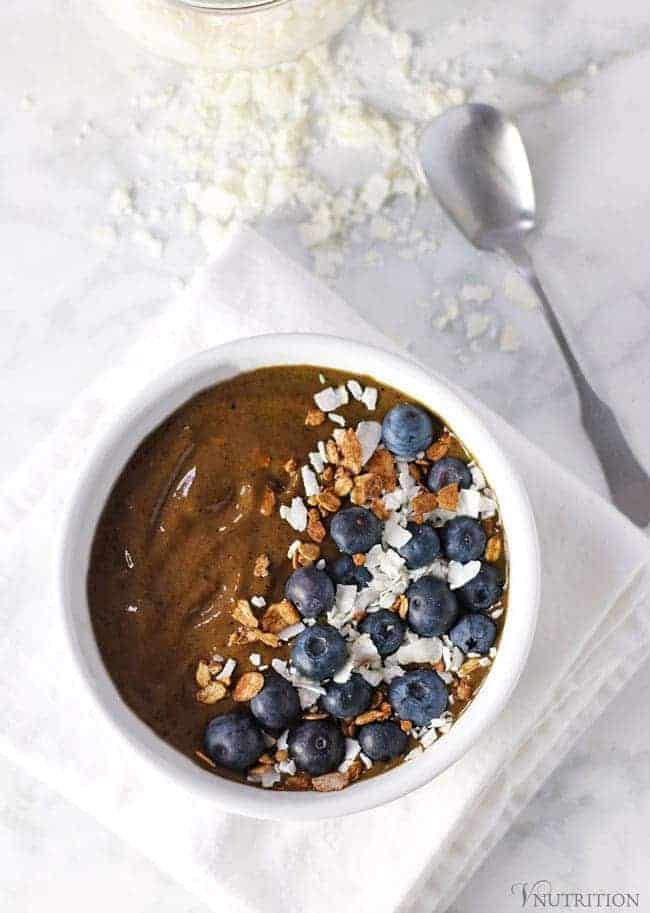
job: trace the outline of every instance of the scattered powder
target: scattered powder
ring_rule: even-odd
[[[449,298],[445,302],[442,310],[434,317],[433,322],[434,327],[440,331],[444,330],[460,316],[460,309],[457,299],[453,298]]]
[[[502,328],[499,340],[499,346],[501,351],[507,353],[512,353],[518,351],[521,345],[521,341],[518,332],[512,324],[508,323]]]
[[[461,289],[460,296],[463,301],[481,304],[492,299],[493,295],[492,289],[484,285],[472,285],[466,284]]]
[[[503,287],[504,293],[508,301],[528,310],[533,310],[540,306],[536,295],[530,285],[522,275],[514,270],[506,274]]]
[[[380,266],[389,253],[409,262],[433,257],[438,249],[439,239],[416,223],[421,201],[430,195],[417,160],[418,132],[434,117],[467,99],[462,70],[454,60],[426,65],[423,60],[424,37],[393,28],[383,1],[366,3],[359,21],[331,46],[321,45],[293,62],[258,70],[225,73],[195,68],[175,70],[173,79],[136,94],[130,101],[133,135],[137,138],[140,162],[146,163],[139,176],[118,180],[107,198],[106,220],[91,232],[96,242],[110,248],[122,237],[132,240],[150,259],[161,260],[182,241],[194,239],[207,258],[218,251],[230,229],[290,214],[298,226],[298,236],[318,276],[334,281],[355,248],[367,248],[362,261],[367,267]],[[437,330],[454,329],[457,320],[465,325],[463,346],[468,354],[493,341],[504,352],[515,351],[519,343],[513,328],[494,320],[486,306],[494,291],[482,284],[464,284],[456,295],[437,304],[431,323]],[[374,101],[377,94],[366,76],[364,42],[382,63],[382,76],[390,93],[390,111]],[[534,296],[516,274],[507,276],[504,288],[505,296],[526,307],[534,306]],[[156,184],[156,207],[150,208],[151,174],[165,175]],[[332,401],[320,407],[336,416],[340,403]],[[477,81],[493,82],[495,73],[485,70]],[[291,516],[299,530],[303,519],[295,509]],[[346,162],[346,168],[332,166],[332,162]],[[82,124],[81,135],[91,128]]]
[[[371,3],[364,9],[359,28],[351,29],[334,51],[322,45],[290,63],[256,71],[224,73],[189,68],[168,85],[138,95],[130,101],[142,159],[173,178],[158,186],[159,211],[151,214],[141,201],[147,196],[148,175],[115,187],[107,203],[117,234],[128,233],[155,260],[163,256],[168,243],[186,235],[200,240],[207,256],[217,250],[229,228],[291,211],[300,219],[299,238],[311,255],[315,272],[326,277],[336,276],[352,243],[360,244],[369,238],[392,243],[405,259],[426,256],[437,248],[437,240],[413,229],[418,200],[428,192],[417,167],[417,131],[432,117],[465,100],[465,91],[415,67],[416,46],[411,35],[391,29],[382,3]],[[396,66],[399,78],[390,85],[397,115],[371,103],[353,52],[355,42],[370,37]],[[364,168],[329,180],[314,161],[323,150],[330,154],[356,153]],[[399,208],[399,220],[390,216],[395,207]]]
[[[491,322],[491,318],[489,314],[477,311],[472,311],[465,315],[465,324],[466,336],[470,341],[484,334],[488,328]]]

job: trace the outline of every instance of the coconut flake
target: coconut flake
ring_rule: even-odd
[[[236,667],[237,663],[233,658],[228,658],[226,661],[224,666],[220,673],[216,677],[216,681],[222,681],[226,679],[230,679]]]
[[[448,566],[448,584],[451,590],[458,589],[476,577],[481,568],[481,561],[471,561],[464,564],[451,560]]]
[[[338,406],[347,405],[349,402],[349,395],[348,390],[345,385],[340,385],[335,391],[338,398]]]
[[[381,658],[374,643],[369,634],[363,632],[354,642],[351,646],[351,655],[355,663],[355,667],[376,665],[381,662]]]
[[[482,471],[476,464],[472,464],[469,468],[471,474],[473,487],[481,491],[486,485],[485,477]]]
[[[339,772],[344,773],[348,770],[354,760],[359,756],[361,749],[360,744],[357,740],[349,738],[345,738],[345,754],[343,762],[338,767]]]
[[[344,664],[333,677],[333,681],[339,684],[343,684],[349,681],[354,668],[354,663],[351,657],[349,657]]]
[[[300,471],[302,478],[305,494],[307,498],[317,495],[320,491],[320,487],[315,474],[308,466],[302,466]]]
[[[319,474],[323,472],[325,465],[326,461],[320,451],[309,452],[309,460],[315,472]]]
[[[389,518],[385,523],[383,539],[386,545],[399,550],[411,540],[412,534],[398,523],[394,518]]]
[[[391,578],[399,577],[405,565],[405,559],[400,556],[395,550],[389,548],[382,552],[379,564],[380,571],[387,576]]]
[[[333,411],[341,404],[337,391],[332,388],[333,387],[328,387],[314,395],[314,401],[319,410],[326,413]]]
[[[373,687],[377,687],[384,679],[384,670],[380,669],[370,669],[363,667],[357,670],[362,677]]]
[[[478,518],[481,508],[483,498],[479,491],[471,489],[460,489],[459,494],[457,508],[457,514],[474,518]]]
[[[280,516],[289,523],[290,526],[297,531],[303,531],[306,529],[308,516],[306,507],[301,497],[294,497],[291,502],[291,506],[280,505]]]
[[[404,642],[395,653],[386,658],[386,666],[398,665],[403,666],[413,663],[428,663],[434,666],[443,656],[443,644],[439,637],[421,637],[409,631]]]
[[[356,585],[349,585],[337,584],[336,591],[335,606],[328,614],[328,620],[334,627],[341,628],[352,619],[355,609],[355,604],[358,591]]]
[[[250,599],[251,604],[257,608],[262,608],[266,605],[266,601],[264,597],[258,595],[254,596]]]
[[[291,679],[291,674],[289,673],[288,666],[287,662],[276,657],[272,659],[271,664],[272,668],[280,675],[284,678],[290,681]]]
[[[451,643],[446,636],[443,641],[443,654],[442,658],[445,665],[445,671],[450,672],[456,672],[459,670],[465,659],[463,652],[457,647]],[[445,639],[447,643],[444,642]]]
[[[403,504],[409,503],[420,492],[421,487],[412,476],[409,470],[409,463],[399,459],[397,463],[398,471],[398,490]]]
[[[378,392],[376,388],[370,387],[366,387],[361,398],[362,401],[369,411],[374,411],[376,407],[378,396]]]
[[[301,544],[301,540],[295,539],[289,547],[287,554],[288,559],[293,559],[294,555]]]
[[[344,417],[339,414],[332,412],[328,413],[328,418],[334,423],[341,427],[345,427],[346,422]]]
[[[488,518],[494,516],[496,513],[496,503],[491,497],[481,496],[481,504],[480,511],[481,517]]]
[[[385,508],[389,511],[398,511],[404,502],[402,496],[401,490],[395,490],[395,491],[386,493],[383,497],[383,501]]]
[[[361,462],[364,466],[374,453],[381,439],[382,427],[378,422],[370,421],[360,421],[356,428],[356,434],[361,446]]]
[[[299,634],[306,628],[303,622],[298,622],[281,630],[278,635],[279,639],[283,641],[288,641]]]
[[[359,382],[353,379],[349,379],[347,383],[348,390],[349,390],[355,400],[361,401],[364,392],[362,387]]]
[[[279,762],[277,766],[280,773],[286,774],[291,776],[295,775],[296,771],[296,767],[295,762],[291,759],[287,759]]]
[[[411,582],[419,579],[424,576],[432,576],[440,580],[446,581],[448,576],[448,562],[442,558],[436,558],[431,564],[415,569],[409,570],[409,578]]]

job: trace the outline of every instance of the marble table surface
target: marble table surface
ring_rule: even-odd
[[[0,236],[2,241],[0,367],[2,385],[0,470],[6,479],[63,413],[68,403],[177,293],[204,258],[199,245],[170,234],[163,252],[127,242],[99,244],[97,227],[106,224],[110,195],[137,170],[141,139],[128,113],[134,97],[168,75],[168,66],[128,44],[111,53],[80,30],[72,3],[56,0],[5,0],[0,11],[3,39],[0,135]],[[646,236],[650,208],[648,98],[650,78],[650,20],[645,0],[573,0],[504,2],[500,0],[392,0],[388,11],[402,26],[426,39],[435,58],[478,98],[499,102],[518,118],[530,149],[543,215],[543,233],[531,244],[544,280],[599,389],[615,403],[630,439],[646,464],[650,466],[650,266]],[[565,371],[540,315],[505,264],[467,248],[429,204],[423,207],[438,236],[437,252],[413,261],[385,250],[371,267],[365,238],[347,250],[331,284],[373,322],[428,363],[468,388],[605,495],[605,485],[586,441],[576,440],[577,409]],[[650,879],[647,863],[650,781],[650,666],[646,666],[579,742],[454,903],[454,913],[489,913],[519,909],[522,902],[509,891],[514,882],[546,879],[559,889],[641,892],[641,909],[650,909]],[[182,913],[205,913],[203,905],[84,813],[25,773],[0,760],[0,908],[12,913],[42,909]],[[264,220],[260,229],[296,258],[312,263],[298,239],[296,212]],[[166,187],[151,180],[152,205],[164,205]],[[444,320],[448,301],[459,302],[459,317]],[[507,325],[511,344],[500,345]]]

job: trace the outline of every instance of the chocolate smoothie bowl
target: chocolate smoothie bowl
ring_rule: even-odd
[[[87,543],[85,623],[94,636],[99,661],[121,698],[120,714],[152,745],[204,791],[213,783],[216,800],[253,814],[302,816],[306,802],[330,805],[313,816],[344,813],[384,801],[430,779],[429,757],[439,756],[433,774],[449,765],[485,727],[507,695],[502,682],[489,691],[500,672],[511,689],[523,662],[521,638],[531,638],[537,570],[531,565],[524,630],[509,641],[519,609],[508,500],[482,453],[486,442],[467,435],[449,412],[447,399],[413,385],[399,358],[350,343],[341,344],[375,356],[343,360],[325,337],[295,337],[312,343],[308,363],[278,364],[265,357],[248,359],[203,383],[195,370],[189,387],[173,381],[174,396],[156,422],[153,414],[106,489]],[[237,343],[264,350],[276,336]],[[369,367],[369,374],[348,370],[352,363]],[[343,797],[354,794],[359,800],[342,804]],[[386,781],[393,789],[375,792]]]

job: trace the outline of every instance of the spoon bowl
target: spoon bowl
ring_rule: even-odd
[[[525,235],[535,227],[536,211],[534,185],[525,147],[517,126],[491,106],[483,104],[468,104],[450,110],[432,122],[422,136],[420,146],[422,164],[429,183],[441,205],[463,234],[478,248],[498,251],[507,237]]]

